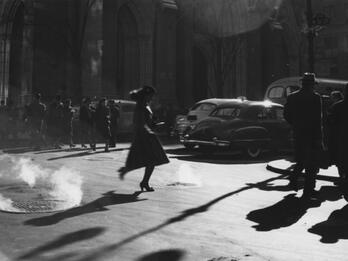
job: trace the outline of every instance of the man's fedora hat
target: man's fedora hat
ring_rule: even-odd
[[[302,78],[301,79],[302,82],[305,83],[317,83],[315,76],[315,74],[313,73],[305,72]]]

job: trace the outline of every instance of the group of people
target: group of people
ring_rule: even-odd
[[[91,104],[90,98],[84,98],[80,107],[78,124],[73,124],[74,112],[71,99],[66,99],[62,101],[61,96],[57,95],[51,103],[46,106],[41,100],[41,96],[39,93],[34,95],[32,102],[25,107],[23,118],[29,128],[32,144],[37,147],[43,144],[48,145],[52,145],[56,148],[61,148],[61,144],[69,144],[70,148],[75,147],[73,137],[78,137],[83,148],[88,147],[84,144],[88,143],[94,151],[96,148],[96,141],[102,140],[105,144],[105,151],[109,151],[109,147],[116,147],[117,122],[120,115],[118,105],[112,100],[109,101],[105,98],[101,98],[95,109]]]
[[[344,152],[348,144],[348,120],[347,116],[348,106],[348,85],[346,86],[344,95],[336,91],[331,94],[331,103],[323,107],[322,97],[313,90],[316,84],[315,74],[311,73],[305,73],[302,79],[302,88],[288,96],[287,101],[284,107],[284,117],[288,123],[292,126],[294,135],[294,142],[295,166],[290,177],[289,185],[296,191],[298,187],[298,180],[299,176],[304,169],[305,173],[305,181],[303,195],[304,198],[309,198],[316,197],[317,191],[315,191],[316,175],[321,167],[327,167],[331,165],[336,165],[338,169],[340,180],[339,185],[343,186],[345,192],[348,181],[348,155]]]

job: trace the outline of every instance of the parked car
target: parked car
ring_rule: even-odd
[[[217,149],[238,150],[245,152],[248,157],[253,158],[259,157],[262,151],[272,149],[290,149],[292,136],[290,127],[283,117],[283,107],[282,105],[266,101],[261,102],[257,101],[230,100],[219,104],[207,118],[199,122],[191,131],[181,138],[181,143],[188,148],[193,148],[197,146],[208,151],[213,151]]]
[[[202,120],[208,117],[213,110],[219,105],[226,102],[227,101],[233,101],[237,99],[225,99],[211,98],[213,99],[208,99],[202,100],[196,103],[190,108],[188,113],[186,114],[188,115],[179,115],[177,116],[175,121],[175,125],[173,129],[173,134],[178,136],[181,137],[191,130],[192,129]]]
[[[301,85],[301,77],[286,77],[288,78],[283,78],[273,82],[267,88],[264,99],[277,103],[283,104],[284,105],[289,94],[300,89]],[[343,80],[320,78],[316,78],[317,83],[315,87],[315,91],[317,91],[321,96],[328,97],[332,91],[336,91],[337,90],[343,92],[346,85],[348,81]]]

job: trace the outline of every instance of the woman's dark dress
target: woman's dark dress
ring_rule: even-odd
[[[164,151],[160,142],[155,134],[150,127],[154,125],[152,118],[152,112],[149,106],[142,104],[137,103],[135,110],[133,122],[134,122],[134,139],[127,158],[126,164],[126,168],[128,171],[131,170],[149,166],[156,166],[168,163],[169,161]]]

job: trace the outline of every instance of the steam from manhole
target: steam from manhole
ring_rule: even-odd
[[[187,164],[188,163],[184,163],[179,166],[179,170],[175,173],[174,177],[176,180],[171,182],[167,184],[167,186],[176,187],[197,187],[201,186],[201,179],[192,169],[191,165]]]
[[[57,170],[45,168],[27,158],[17,158],[7,155],[0,155],[0,211],[18,213],[30,213],[62,211],[80,205],[82,198],[82,179],[79,173],[72,169],[63,166]]]

